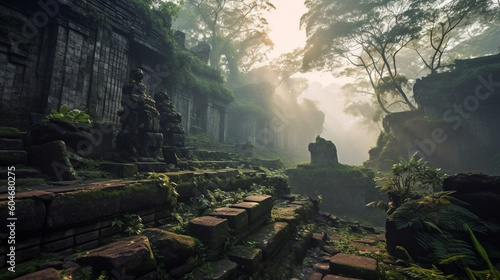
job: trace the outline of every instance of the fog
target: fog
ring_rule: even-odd
[[[340,84],[329,84],[325,86],[318,82],[314,82],[309,85],[308,89],[302,93],[301,97],[317,101],[317,107],[325,113],[324,131],[322,132],[321,137],[330,140],[336,145],[338,154],[339,162],[352,165],[361,165],[364,161],[368,159],[368,150],[375,145],[376,140],[380,132],[379,127],[374,124],[370,127],[361,124],[359,119],[344,112],[344,109],[348,101],[346,96],[342,92]]]
[[[361,165],[364,161],[368,159],[368,150],[375,145],[375,142],[380,132],[380,128],[374,124],[370,126],[360,125],[360,120],[346,113],[344,109],[348,101],[341,89],[344,83],[350,82],[349,79],[345,79],[335,78],[331,73],[325,73],[314,72],[310,73],[299,73],[293,76],[306,78],[309,82],[309,86],[299,97],[299,101],[303,99],[309,99],[317,103],[317,107],[325,113],[324,129],[320,136],[324,138],[333,141],[337,148],[339,160],[342,163],[354,165]],[[274,43],[274,50],[268,54],[270,58],[274,58],[284,53],[293,51],[294,48],[304,47],[306,39],[305,30],[300,29],[300,17],[307,11],[302,1],[277,0],[272,3],[277,8],[267,15],[267,19],[271,30],[269,34]]]

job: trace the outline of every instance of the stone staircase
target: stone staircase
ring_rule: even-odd
[[[26,137],[26,133],[20,131],[16,128],[10,127],[0,127],[0,166],[5,167],[0,169],[0,193],[6,192],[8,183],[7,179],[9,170],[6,168],[12,166],[26,166],[28,163],[28,156],[24,146],[24,140]],[[28,178],[41,177],[40,170],[24,167],[21,168],[17,167],[13,172],[15,175],[16,184],[19,185],[19,183]]]
[[[24,145],[23,138],[25,138],[26,134],[21,132],[17,129],[12,127],[0,127],[0,166],[10,166],[20,164],[27,165],[27,154],[24,150]]]

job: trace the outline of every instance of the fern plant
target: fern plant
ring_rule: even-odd
[[[422,257],[418,260],[428,263],[437,264],[440,268],[453,271],[458,270],[462,270],[466,267],[479,267],[483,262],[476,252],[473,245],[469,241],[469,234],[467,227],[479,234],[490,234],[499,230],[498,224],[488,223],[484,221],[465,207],[465,203],[449,195],[449,192],[435,195],[434,197],[427,197],[406,203],[395,210],[391,217],[395,222],[397,230],[401,230],[407,228],[412,228],[412,232],[415,232],[415,237],[419,246],[428,252],[425,258]]]
[[[380,183],[379,187],[380,191],[388,193],[390,202],[378,201],[372,202],[366,205],[385,209],[389,215],[404,203],[412,199],[416,199],[433,193],[441,187],[442,179],[439,168],[434,168],[427,166],[427,162],[421,158],[417,159],[418,153],[414,153],[409,160],[401,159],[398,163],[394,164],[388,175],[383,177],[376,177],[374,180]]]

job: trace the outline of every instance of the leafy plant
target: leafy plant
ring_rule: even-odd
[[[142,219],[139,215],[135,214],[126,214],[120,219],[116,218],[111,222],[111,226],[117,228],[128,236],[138,235],[139,234],[143,232],[144,226],[142,223]]]
[[[498,224],[485,221],[469,210],[465,208],[466,204],[445,192],[446,193],[437,194],[432,197],[425,197],[419,200],[414,200],[407,203],[396,209],[390,218],[395,221],[397,230],[411,228],[410,232],[415,232],[414,236],[419,246],[426,252],[425,256],[416,257],[416,260],[428,264],[433,264],[444,271],[463,272],[466,267],[480,267],[483,263],[480,256],[485,260],[486,252],[482,247],[478,246],[479,242],[472,237],[473,244],[467,241],[471,232],[467,228],[474,230],[474,232],[484,235],[492,235],[500,229]],[[494,248],[489,247],[488,252],[495,254],[499,254]],[[474,248],[475,246],[480,255],[475,252]]]
[[[367,204],[367,206],[373,206],[383,208],[390,214],[404,203],[411,199],[417,199],[435,192],[442,184],[442,178],[439,168],[434,168],[427,166],[427,162],[421,158],[417,159],[418,151],[411,156],[409,160],[400,159],[398,163],[394,164],[389,175],[382,177],[376,177],[374,180],[381,183],[380,190],[388,193],[390,202],[386,204],[382,201],[377,201]]]
[[[148,179],[153,179],[154,183],[158,186],[167,190],[167,201],[169,208],[170,209],[174,209],[177,207],[179,194],[177,192],[176,187],[177,185],[173,182],[171,183],[169,178],[167,175],[159,173],[151,173],[148,177]]]
[[[481,277],[482,280],[484,278],[496,280],[500,280],[500,271],[494,267],[491,261],[488,256],[487,252],[478,240],[470,227],[465,223],[465,227],[468,232],[473,243],[474,247],[486,263],[487,263],[488,269],[487,271],[480,271],[482,272],[472,271],[470,268],[466,267],[467,274],[471,280],[477,280],[476,276]]]
[[[58,119],[67,121],[75,123],[91,123],[90,117],[85,111],[85,110],[74,109],[70,109],[68,105],[65,104],[61,106],[59,111],[52,109],[50,114],[46,116],[47,121],[48,120],[53,119]]]

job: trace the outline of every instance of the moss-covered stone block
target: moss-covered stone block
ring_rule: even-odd
[[[157,264],[147,237],[140,235],[121,240],[75,256],[75,261],[82,266],[91,266],[94,272],[106,271],[111,275],[118,279],[136,279],[136,277],[144,275],[156,270]]]
[[[138,167],[136,164],[126,163],[103,163],[99,165],[101,169],[109,173],[110,173],[118,178],[128,178],[132,177],[138,173],[139,171]]]
[[[182,265],[188,258],[194,255],[196,248],[196,242],[194,238],[190,236],[182,235],[178,234],[155,228],[145,229],[143,233],[150,241],[152,246],[157,249],[159,254],[163,258],[156,258],[159,260],[161,259],[167,269]]]
[[[273,197],[269,195],[253,195],[244,198],[244,202],[255,202],[261,204],[264,208],[265,211],[270,212],[274,205]]]
[[[235,234],[241,233],[247,229],[249,224],[248,219],[248,215],[245,209],[232,208],[226,207],[218,208],[208,214],[208,215],[225,219],[229,220],[228,221],[229,228],[233,230]]]
[[[44,203],[38,200],[30,199],[24,199],[20,200],[14,200],[15,204],[10,203],[15,206],[14,210],[15,216],[8,215],[11,210],[9,208],[9,201],[0,201],[0,218],[8,224],[7,217],[15,217],[19,220],[15,224],[15,234],[19,237],[24,235],[31,234],[42,231],[44,224],[46,216],[46,208]],[[9,234],[7,227],[0,227],[0,234]]]
[[[97,189],[93,189],[57,194],[53,201],[49,205],[47,209],[47,229],[53,229],[65,226],[69,224],[86,222],[94,220],[98,220],[106,217],[110,217],[119,213],[121,202],[121,193],[118,186],[117,188]]]
[[[196,238],[200,240],[207,246],[211,248],[216,248],[222,245],[226,240],[229,235],[228,227],[228,223],[227,219],[223,219],[211,216],[204,216],[202,217],[196,218],[190,221],[188,225],[188,230],[191,235]]]
[[[377,260],[372,258],[361,256],[352,255],[343,253],[339,253],[331,257],[330,262],[330,272],[333,274],[340,274],[348,276],[353,277],[370,280],[374,280],[379,279],[379,275],[377,271]]]
[[[23,164],[27,164],[27,155],[26,151],[16,150],[0,150],[0,165],[4,165],[4,166],[8,165]]]
[[[70,181],[76,179],[76,173],[69,159],[68,153],[64,142],[59,140],[40,145],[27,148],[29,165],[37,167],[44,173],[48,175],[52,180],[59,181]]]
[[[243,273],[251,275],[258,270],[259,266],[262,262],[263,256],[262,249],[245,246],[239,245],[233,247],[227,254],[228,258],[232,261],[238,264],[239,268]]]
[[[244,209],[246,210],[248,215],[249,223],[251,225],[256,222],[263,217],[264,217],[268,214],[270,214],[270,210],[268,212],[265,206],[255,202],[240,202],[242,203],[235,204],[230,207],[233,208]]]
[[[237,274],[237,264],[229,260],[225,259],[222,259],[217,261],[205,264],[204,266],[197,268],[193,274],[193,279],[214,280],[226,280],[235,279]]]
[[[24,145],[22,140],[18,139],[12,139],[0,138],[0,147],[2,147],[2,150],[22,150],[24,149]]]
[[[263,255],[264,259],[267,259],[274,255],[282,245],[284,245],[290,237],[290,228],[288,223],[282,222],[278,222],[271,224],[267,225],[262,228],[257,232],[247,238],[247,241],[254,243],[257,243],[257,247],[263,251]]]
[[[0,126],[0,138],[18,138],[20,133],[20,132],[17,128],[11,127]]]
[[[125,212],[138,209],[151,207],[149,206],[153,205],[163,205],[167,206],[169,194],[168,186],[158,186],[153,182],[142,182],[135,184],[127,185],[120,189],[121,197],[120,212]]]
[[[177,182],[175,183],[186,182],[191,180],[194,178],[195,174],[193,171],[180,171],[178,172],[169,172],[165,174],[170,178],[171,183],[172,182]]]

